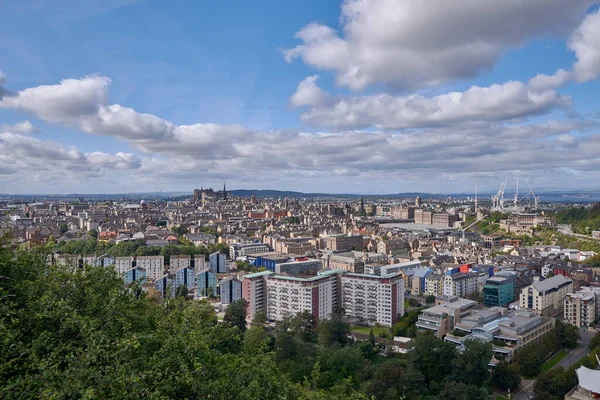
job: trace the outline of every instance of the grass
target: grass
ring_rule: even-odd
[[[506,397],[499,395],[494,399],[499,400],[508,400],[507,397]]]
[[[361,326],[352,326],[351,329],[352,332],[368,335],[371,329],[373,329],[373,334],[374,332],[375,337],[379,337],[379,333],[384,333],[389,334],[390,328],[383,326],[378,327],[376,326],[371,327]]]
[[[410,307],[409,303],[407,299],[404,299],[404,308],[405,310],[409,308],[410,308]]]
[[[547,371],[554,367],[554,366],[568,355],[569,354],[565,351],[561,351],[558,353],[546,362],[544,364],[541,369],[542,373]]]

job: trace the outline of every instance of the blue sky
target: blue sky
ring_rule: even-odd
[[[0,3],[0,88],[11,94],[0,98],[0,193],[14,193],[185,190],[228,182],[228,187],[338,192],[385,193],[420,190],[434,192],[469,192],[477,177],[483,190],[496,188],[502,179],[520,174],[534,180],[539,189],[596,189],[600,144],[596,95],[600,90],[600,27],[595,1],[583,0],[532,1],[529,7],[516,0],[455,3],[445,0],[435,8],[425,2],[379,0],[226,2],[127,0],[25,0]],[[542,73],[549,79],[536,86],[528,80]],[[85,111],[75,110],[77,94]],[[60,83],[72,79],[72,87]],[[470,90],[473,85],[487,90]]]

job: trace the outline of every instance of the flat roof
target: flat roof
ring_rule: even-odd
[[[261,271],[255,273],[243,275],[242,277],[245,278],[254,278],[266,275],[272,274],[274,272],[270,271]]]

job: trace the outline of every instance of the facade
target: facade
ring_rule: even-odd
[[[156,280],[155,281],[155,288],[161,298],[167,298],[167,296],[174,298],[176,294],[176,286],[174,280],[170,279],[168,275],[164,275],[164,276]]]
[[[147,271],[143,268],[139,267],[135,267],[128,270],[123,274],[124,282],[127,286],[128,285],[134,282],[138,282],[141,284],[145,284],[147,277]]]
[[[564,300],[567,294],[573,292],[573,284],[572,280],[561,275],[557,275],[540,281],[534,281],[533,284],[521,291],[520,296],[519,304],[522,309],[527,309],[532,311],[539,315],[548,316],[552,314],[560,314],[564,309]]]
[[[136,266],[146,269],[147,273],[147,278],[151,280],[157,279],[164,275],[165,271],[164,264],[164,256],[137,256],[136,259]]]
[[[404,239],[391,239],[389,240],[383,240],[378,243],[377,248],[377,252],[384,254],[392,254],[399,251],[404,250],[408,250],[410,246],[408,244]]]
[[[253,243],[239,244],[235,243],[230,245],[229,249],[230,253],[230,257],[232,260],[236,260],[240,257],[244,257],[248,255],[264,253],[271,251],[269,245],[262,243]]]
[[[225,254],[217,251],[209,255],[210,270],[214,273],[219,274],[227,273],[227,262]]]
[[[413,260],[400,263],[393,264],[387,265],[366,265],[364,269],[366,274],[382,276],[394,274],[410,269],[414,268],[421,267],[422,263],[418,260]]]
[[[424,295],[430,295],[437,296],[442,295],[443,291],[443,280],[444,276],[440,274],[432,273],[424,277],[425,285]]]
[[[279,274],[300,275],[304,275],[315,274],[322,266],[322,261],[315,259],[300,259],[291,262],[279,263],[275,265],[275,272]]]
[[[191,292],[196,283],[195,280],[195,276],[196,274],[194,269],[190,267],[185,267],[177,270],[175,274],[175,287],[178,288],[181,286],[185,286]]]
[[[199,255],[195,255],[194,260],[194,268],[197,274],[198,273],[203,272],[209,270],[210,268],[210,264],[206,258],[205,255],[201,254]]]
[[[404,298],[405,282],[401,275],[397,274],[382,276],[346,273],[341,278],[341,290],[342,306],[346,315],[350,317],[357,318],[370,324],[378,323],[387,326],[391,326],[397,321],[398,317],[404,315]]]
[[[443,295],[448,296],[466,297],[478,293],[480,286],[487,278],[487,274],[484,272],[474,272],[462,273],[458,272],[449,275],[445,275],[443,279]]]
[[[329,318],[337,305],[338,282],[337,275],[338,271],[328,271],[328,273],[309,278],[302,278],[272,274],[266,276],[267,300],[267,319],[274,321],[281,321],[284,317],[291,316],[306,311],[310,312],[317,320]]]
[[[192,264],[191,256],[187,255],[171,255],[169,258],[169,269],[171,273],[174,273],[180,269],[185,268],[190,268]]]
[[[272,273],[270,270],[256,273],[244,275],[241,277],[242,283],[242,297],[248,302],[247,315],[247,319],[251,321],[257,312],[262,311],[266,313],[267,299],[266,277]]]
[[[495,276],[488,278],[483,286],[483,302],[486,307],[501,306],[506,306],[514,301],[514,285],[515,277],[511,275],[507,276]]]
[[[435,336],[441,339],[449,332],[453,330],[456,323],[460,322],[462,318],[468,315],[478,305],[475,301],[454,297],[448,297],[447,302],[425,309],[418,317],[416,325],[419,330],[425,330],[432,331]]]
[[[596,297],[594,293],[590,291],[580,291],[576,293],[568,293],[564,300],[564,322],[574,326],[584,331],[588,329],[589,325],[594,322],[596,315]]]
[[[217,278],[215,273],[209,270],[204,271],[196,274],[197,297],[209,297],[217,295]]]
[[[127,271],[133,268],[134,259],[135,258],[131,256],[129,257],[116,257],[114,265],[115,269],[118,273],[122,275]]]
[[[344,235],[336,235],[334,236],[330,236],[325,238],[325,244],[327,250],[340,251],[363,250],[363,237],[359,235],[350,236]]]
[[[242,299],[242,283],[237,279],[233,277],[228,278],[224,279],[220,282],[220,290],[221,304],[229,304],[238,300]]]

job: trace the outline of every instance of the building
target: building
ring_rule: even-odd
[[[145,284],[147,277],[147,271],[143,268],[139,267],[135,267],[128,270],[123,274],[124,282],[127,286],[128,285],[134,282],[138,282],[141,284]]]
[[[340,251],[363,250],[363,237],[359,235],[353,235],[349,236],[345,235],[333,235],[325,238],[325,244],[327,250]]]
[[[323,268],[328,269],[337,269],[349,272],[356,273],[364,273],[364,261],[361,257],[357,257],[353,252],[348,252],[346,253],[337,253],[327,254],[322,258],[323,264]]]
[[[419,330],[425,330],[432,331],[435,336],[441,339],[449,332],[453,330],[456,323],[460,322],[462,317],[467,316],[478,304],[474,301],[460,298],[453,296],[447,298],[445,303],[436,305],[426,309],[419,315],[416,325]]]
[[[483,304],[488,307],[499,306],[506,306],[514,301],[514,289],[515,277],[511,275],[505,276],[494,276],[487,279],[483,286]]]
[[[213,273],[220,274],[227,273],[227,262],[225,254],[218,251],[209,255],[209,259],[210,269]]]
[[[400,263],[385,265],[366,265],[364,269],[366,274],[382,276],[387,275],[396,274],[402,271],[414,268],[421,267],[422,263],[418,260],[413,260]]]
[[[196,273],[194,269],[190,267],[185,267],[177,270],[175,274],[175,287],[178,288],[181,286],[187,287],[188,291],[192,291],[196,283],[195,279]]]
[[[171,255],[169,258],[169,269],[171,273],[174,273],[180,269],[185,268],[190,268],[192,264],[191,256],[187,255]]]
[[[276,272],[276,265],[279,263],[283,263],[293,261],[293,258],[286,254],[275,252],[264,253],[251,255],[247,256],[247,261],[254,265],[255,267],[259,268],[263,267],[272,272]]]
[[[424,293],[425,289],[425,278],[431,273],[431,269],[427,267],[423,266],[416,266],[416,267],[403,270],[399,272],[405,280],[405,291],[412,295],[420,296]]]
[[[294,261],[282,263],[277,263],[275,266],[275,272],[278,274],[301,275],[314,275],[318,270],[322,268],[322,263],[320,260],[303,258],[304,259],[297,259]]]
[[[442,295],[443,291],[443,280],[444,276],[440,274],[432,273],[427,275],[424,279],[425,283],[425,287],[424,294],[427,295],[431,295],[435,296]]]
[[[174,298],[176,294],[176,286],[174,280],[169,278],[169,275],[163,275],[165,276],[158,278],[160,279],[155,280],[155,288],[160,297],[164,299],[168,297]]]
[[[392,239],[388,240],[384,240],[380,241],[377,245],[377,249],[378,253],[387,254],[392,254],[400,252],[404,250],[408,251],[410,247],[408,243],[403,239]]]
[[[224,279],[220,282],[220,290],[221,304],[226,305],[241,299],[242,297],[242,282],[237,279],[233,277],[229,277]]]
[[[342,271],[327,271],[326,273],[308,278],[301,278],[274,274],[266,275],[267,301],[267,319],[274,321],[280,321],[287,317],[306,311],[310,312],[317,320],[330,318],[337,305],[338,289],[337,273]]]
[[[400,274],[396,274],[380,276],[365,274],[359,274],[347,273],[341,276],[341,291],[342,307],[346,315],[360,320],[373,325],[377,323],[387,326],[392,326],[400,316],[404,315],[404,298],[405,284],[404,280]]]
[[[114,264],[115,269],[118,273],[122,275],[127,271],[134,267],[134,257],[130,256],[128,257],[116,257]]]
[[[147,271],[147,278],[154,281],[164,275],[165,271],[164,264],[164,256],[137,256],[136,259],[136,266],[143,268]]]
[[[206,256],[202,254],[200,254],[194,256],[194,265],[193,265],[196,272],[197,273],[206,271],[210,269],[210,264],[206,258]]]
[[[591,400],[600,398],[600,371],[588,368],[582,365],[576,371],[578,383],[575,387],[564,396],[564,400]]]
[[[543,280],[534,281],[533,284],[521,291],[520,296],[519,304],[521,308],[531,310],[539,315],[549,316],[562,313],[564,309],[564,300],[567,294],[573,292],[573,284],[572,280],[561,275],[557,275]]]
[[[584,331],[586,331],[590,325],[596,318],[596,297],[593,291],[580,291],[575,293],[568,293],[564,300],[564,322],[574,326]]]
[[[196,274],[197,297],[213,297],[217,295],[217,278],[215,273],[210,270],[206,270]]]
[[[475,294],[479,292],[479,287],[480,279],[482,280],[487,279],[487,273],[485,272],[473,273],[475,272],[463,273],[457,272],[449,275],[445,275],[443,279],[443,295],[448,296],[466,297]]]
[[[267,300],[266,277],[274,272],[269,271],[265,271],[256,273],[244,275],[241,277],[242,283],[242,297],[248,302],[247,315],[247,319],[251,321],[257,312],[262,311],[266,313]]]
[[[230,245],[229,249],[230,253],[230,257],[232,260],[236,260],[240,257],[244,257],[248,255],[264,253],[271,251],[269,245],[262,243],[249,243],[241,244],[235,243]]]

